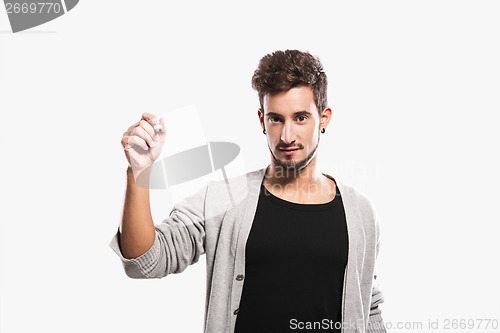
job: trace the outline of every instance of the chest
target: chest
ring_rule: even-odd
[[[345,264],[348,250],[348,238],[346,220],[342,206],[332,205],[329,209],[313,210],[298,210],[277,204],[271,201],[261,200],[257,209],[246,244],[247,264],[251,265],[255,263],[268,264],[288,262],[295,265],[299,263],[310,265],[320,265],[326,263],[332,263]]]

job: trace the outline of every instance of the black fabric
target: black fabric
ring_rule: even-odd
[[[341,194],[337,188],[337,194],[331,202],[320,204],[298,204],[281,199],[271,194],[262,184],[255,216],[246,245],[246,261],[243,291],[237,315],[235,333],[295,332],[313,328],[312,332],[341,332],[335,328],[335,322],[341,322],[343,282],[348,252],[348,240],[346,219]]]

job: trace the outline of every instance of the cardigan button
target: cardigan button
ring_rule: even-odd
[[[244,279],[244,275],[240,274],[238,276],[237,274],[236,280],[238,281],[242,281]]]
[[[237,315],[239,311],[239,308],[237,309],[233,312],[235,316],[236,315]]]

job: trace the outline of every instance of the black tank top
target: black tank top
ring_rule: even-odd
[[[265,333],[296,332],[311,329],[315,332],[340,332],[339,325],[341,321],[343,282],[348,252],[348,238],[345,214],[341,194],[338,188],[335,198],[331,202],[320,204],[300,204],[287,201],[273,195],[261,183],[261,190],[254,219],[246,245],[246,258],[244,284],[236,322],[235,333]]]

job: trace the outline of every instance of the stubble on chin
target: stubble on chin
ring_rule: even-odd
[[[310,162],[314,156],[315,153],[318,147],[318,145],[316,145],[315,149],[304,159],[297,162],[293,159],[288,160],[284,161],[278,158],[274,153],[268,145],[268,147],[271,153],[271,155],[275,163],[278,168],[281,168],[281,171],[284,171],[288,173],[292,172],[296,175],[297,172],[299,172],[307,166]]]

